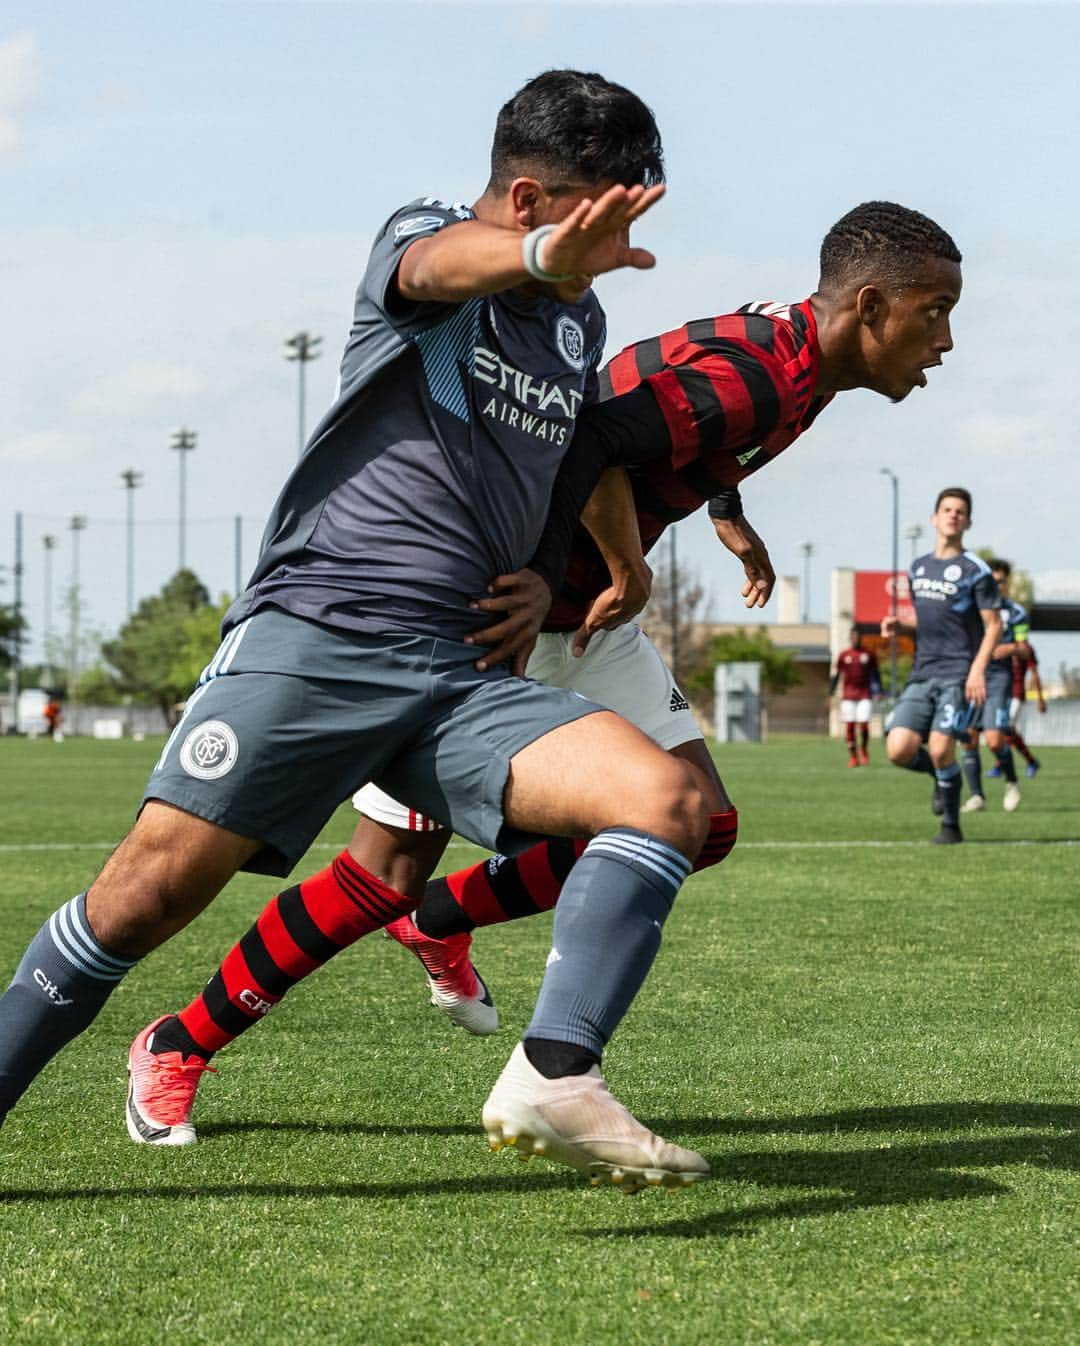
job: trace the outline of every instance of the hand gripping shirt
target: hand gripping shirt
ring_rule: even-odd
[[[813,395],[820,358],[816,324],[809,299],[799,304],[751,303],[734,313],[700,320],[622,350],[600,373],[600,396],[606,401],[647,385],[659,408],[668,434],[664,453],[652,461],[628,468],[644,550],[647,554],[669,524],[692,513],[713,496],[734,486],[767,464],[809,428],[831,397]],[[562,590],[553,604],[544,629],[568,630],[580,625],[593,598],[611,583],[607,568],[589,533],[579,528]],[[603,405],[589,415],[603,417]]]
[[[980,610],[997,609],[1001,602],[1000,591],[985,561],[970,551],[954,556],[938,559],[932,553],[916,559],[909,571],[910,591],[916,614],[916,654],[910,680],[917,682],[934,678],[965,679],[985,633]]]
[[[314,432],[272,510],[250,585],[227,612],[223,630],[269,605],[330,627],[372,634],[417,633],[458,640],[492,619],[468,608],[495,575],[519,570],[529,562],[545,524],[553,480],[572,439],[576,415],[595,397],[605,331],[603,311],[591,291],[576,305],[511,291],[454,303],[408,303],[398,294],[394,276],[410,243],[474,217],[470,208],[425,198],[397,210],[379,232],[355,300],[354,319],[342,360],[339,397]]]

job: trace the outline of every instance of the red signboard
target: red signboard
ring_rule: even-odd
[[[893,596],[895,587],[897,614],[902,622],[911,623],[914,619],[914,612],[910,599],[908,575],[903,572],[879,571],[856,571],[854,577],[854,621],[861,625],[879,624],[883,617],[893,612]]]

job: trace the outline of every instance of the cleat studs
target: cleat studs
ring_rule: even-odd
[[[541,1138],[533,1141],[533,1152],[537,1155],[544,1155],[547,1150],[547,1142]]]
[[[615,1184],[620,1184],[624,1181],[625,1175],[621,1169],[612,1169],[610,1175],[610,1181]]]
[[[528,1164],[533,1156],[529,1152],[519,1151],[518,1156],[519,1161],[524,1164]]]

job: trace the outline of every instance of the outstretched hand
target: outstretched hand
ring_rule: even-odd
[[[523,676],[542,624],[551,605],[552,595],[547,583],[540,575],[529,569],[498,576],[490,583],[488,595],[469,605],[475,609],[503,616],[493,625],[466,637],[465,644],[487,645],[492,647],[477,660],[475,667],[482,672],[510,660],[514,675]]]
[[[585,198],[544,240],[539,259],[544,269],[552,274],[588,278],[624,267],[649,269],[655,266],[655,255],[643,248],[631,247],[629,243],[629,227],[665,194],[665,187],[660,184],[652,187],[614,185],[595,200]]]

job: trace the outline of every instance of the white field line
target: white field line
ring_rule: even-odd
[[[922,847],[926,845],[927,838],[921,837],[908,840],[806,840],[739,842],[737,848],[739,852],[760,849],[783,850],[822,849],[864,849]],[[0,844],[0,854],[110,850],[119,844],[116,840],[61,843],[20,843]],[[1026,838],[1012,839],[997,839],[990,843],[996,847],[1025,846],[1070,847],[1080,845],[1080,838],[1043,840]],[[341,843],[315,843],[310,850],[337,852],[343,848]],[[465,841],[449,842],[447,850],[480,849]]]

